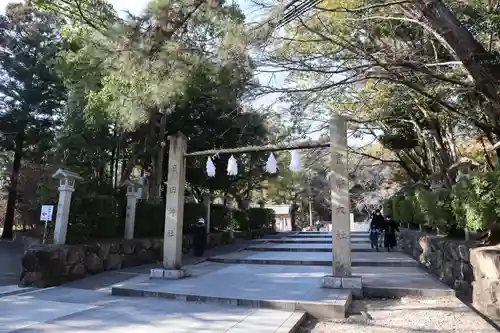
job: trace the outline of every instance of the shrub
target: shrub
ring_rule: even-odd
[[[500,176],[500,172],[495,171],[488,172],[474,175],[470,180],[463,181],[455,185],[452,198],[452,208],[458,223],[472,230],[483,230],[489,228],[494,224],[498,222],[500,217],[500,185],[498,180]]]
[[[414,219],[412,198],[409,199],[404,196],[396,196],[393,198],[394,202],[393,206],[394,214],[394,219],[400,223],[411,223]]]
[[[72,199],[69,219],[67,240],[69,244],[81,243],[85,243],[90,239],[119,238],[123,237],[124,221],[124,214],[125,208],[123,202],[119,196],[115,197],[111,186],[93,186],[93,184],[83,183],[78,188],[79,192],[75,191]]]
[[[139,238],[148,237],[163,237],[165,217],[165,204],[156,204],[144,202],[139,202],[136,210],[135,233],[135,237]],[[184,203],[183,230],[184,233],[190,233],[191,226],[196,223],[200,217],[206,219],[206,206],[201,203]],[[229,209],[223,205],[211,204],[211,231],[218,230],[224,230],[229,228],[231,223]]]
[[[394,213],[395,213],[393,208],[395,201],[394,197],[392,197],[385,201],[383,205],[383,209],[384,215],[393,217],[394,218],[395,218]]]
[[[265,228],[274,230],[275,224],[275,215],[273,209],[257,208],[249,208],[248,211],[248,216],[250,223],[252,229],[258,229]]]
[[[260,208],[250,208],[247,210],[237,210],[233,212],[233,216],[236,230],[252,230],[265,228],[271,230],[275,230],[275,216],[274,211],[270,209]]]
[[[434,229],[439,228],[440,230],[447,231],[451,229],[456,224],[454,215],[451,208],[451,191],[447,189],[442,189],[436,193],[426,189],[424,190],[420,190],[415,193],[416,204],[423,218],[425,225]]]
[[[475,231],[489,229],[500,220],[500,181],[500,171],[491,171],[483,173],[478,173],[468,180],[463,180],[449,188],[444,188],[437,192],[433,192],[426,189],[422,189],[402,196],[396,196],[386,201],[384,205],[385,209],[390,209],[395,219],[403,223],[411,222],[424,224],[432,228],[438,228],[449,233],[466,227],[470,230]]]

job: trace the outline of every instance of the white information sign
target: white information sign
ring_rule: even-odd
[[[41,210],[40,221],[52,221],[53,212],[54,206],[52,205],[42,205]]]

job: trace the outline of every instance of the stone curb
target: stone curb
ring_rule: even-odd
[[[414,297],[421,297],[428,298],[439,297],[456,296],[455,290],[450,288],[436,289],[427,289],[405,288],[378,287],[363,286],[363,298],[391,298]]]
[[[304,322],[307,318],[307,313],[305,312],[295,312],[291,314],[291,316],[273,333],[296,333],[300,327]],[[301,316],[298,319],[297,316]]]
[[[346,317],[346,313],[349,307],[352,298],[350,294],[345,300],[335,300],[331,302],[296,301],[278,300],[269,300],[249,299],[226,297],[218,297],[161,292],[148,291],[133,289],[122,287],[113,287],[110,295],[117,296],[146,297],[154,297],[189,302],[213,303],[234,306],[240,306],[254,308],[263,308],[276,310],[295,311],[304,311],[321,320],[338,319],[342,319]]]
[[[229,264],[243,264],[276,265],[295,265],[318,266],[331,266],[333,262],[325,260],[291,260],[269,259],[256,259],[234,258],[221,258],[213,257],[206,260],[208,261]],[[367,261],[352,261],[352,267],[357,267],[419,267],[419,263],[415,261],[413,262],[405,262]]]
[[[9,292],[0,293],[0,298],[5,297],[18,295],[31,292],[34,291],[40,290],[41,289],[28,287],[29,288],[25,288],[18,290],[16,290]]]

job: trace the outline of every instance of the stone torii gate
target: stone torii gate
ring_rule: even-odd
[[[302,149],[325,148],[330,146],[331,156],[331,167],[330,184],[332,211],[332,275],[326,276],[323,281],[323,286],[327,288],[340,288],[361,289],[361,278],[352,276],[351,263],[350,212],[347,160],[347,136],[346,119],[337,115],[331,119],[330,134],[330,142],[322,142],[297,144],[292,146],[274,145],[202,151],[187,153],[187,138],[180,132],[168,138],[170,143],[169,150],[168,173],[166,195],[166,211],[165,218],[163,264],[164,268],[151,270],[150,278],[163,279],[176,279],[185,277],[190,275],[182,266],[182,241],[185,180],[185,158],[192,156],[208,156],[222,153],[226,154],[252,152],[266,152]]]

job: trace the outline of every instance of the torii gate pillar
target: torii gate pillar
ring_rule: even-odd
[[[187,144],[187,138],[180,132],[168,137],[169,143],[168,177],[166,184],[165,226],[164,233],[163,258],[163,269],[151,269],[150,278],[161,279],[179,279],[187,276],[189,274],[182,267],[183,218],[184,204],[185,176],[185,156]]]
[[[335,115],[331,120],[330,133],[330,147],[331,151],[330,162],[331,170],[329,182],[330,182],[332,217],[332,275],[325,276],[323,280],[322,286],[326,288],[343,289],[350,289],[356,296],[361,296],[362,290],[362,284],[361,277],[352,276],[351,243],[350,218],[350,211],[349,188],[347,154],[347,127],[345,118],[339,115]]]

